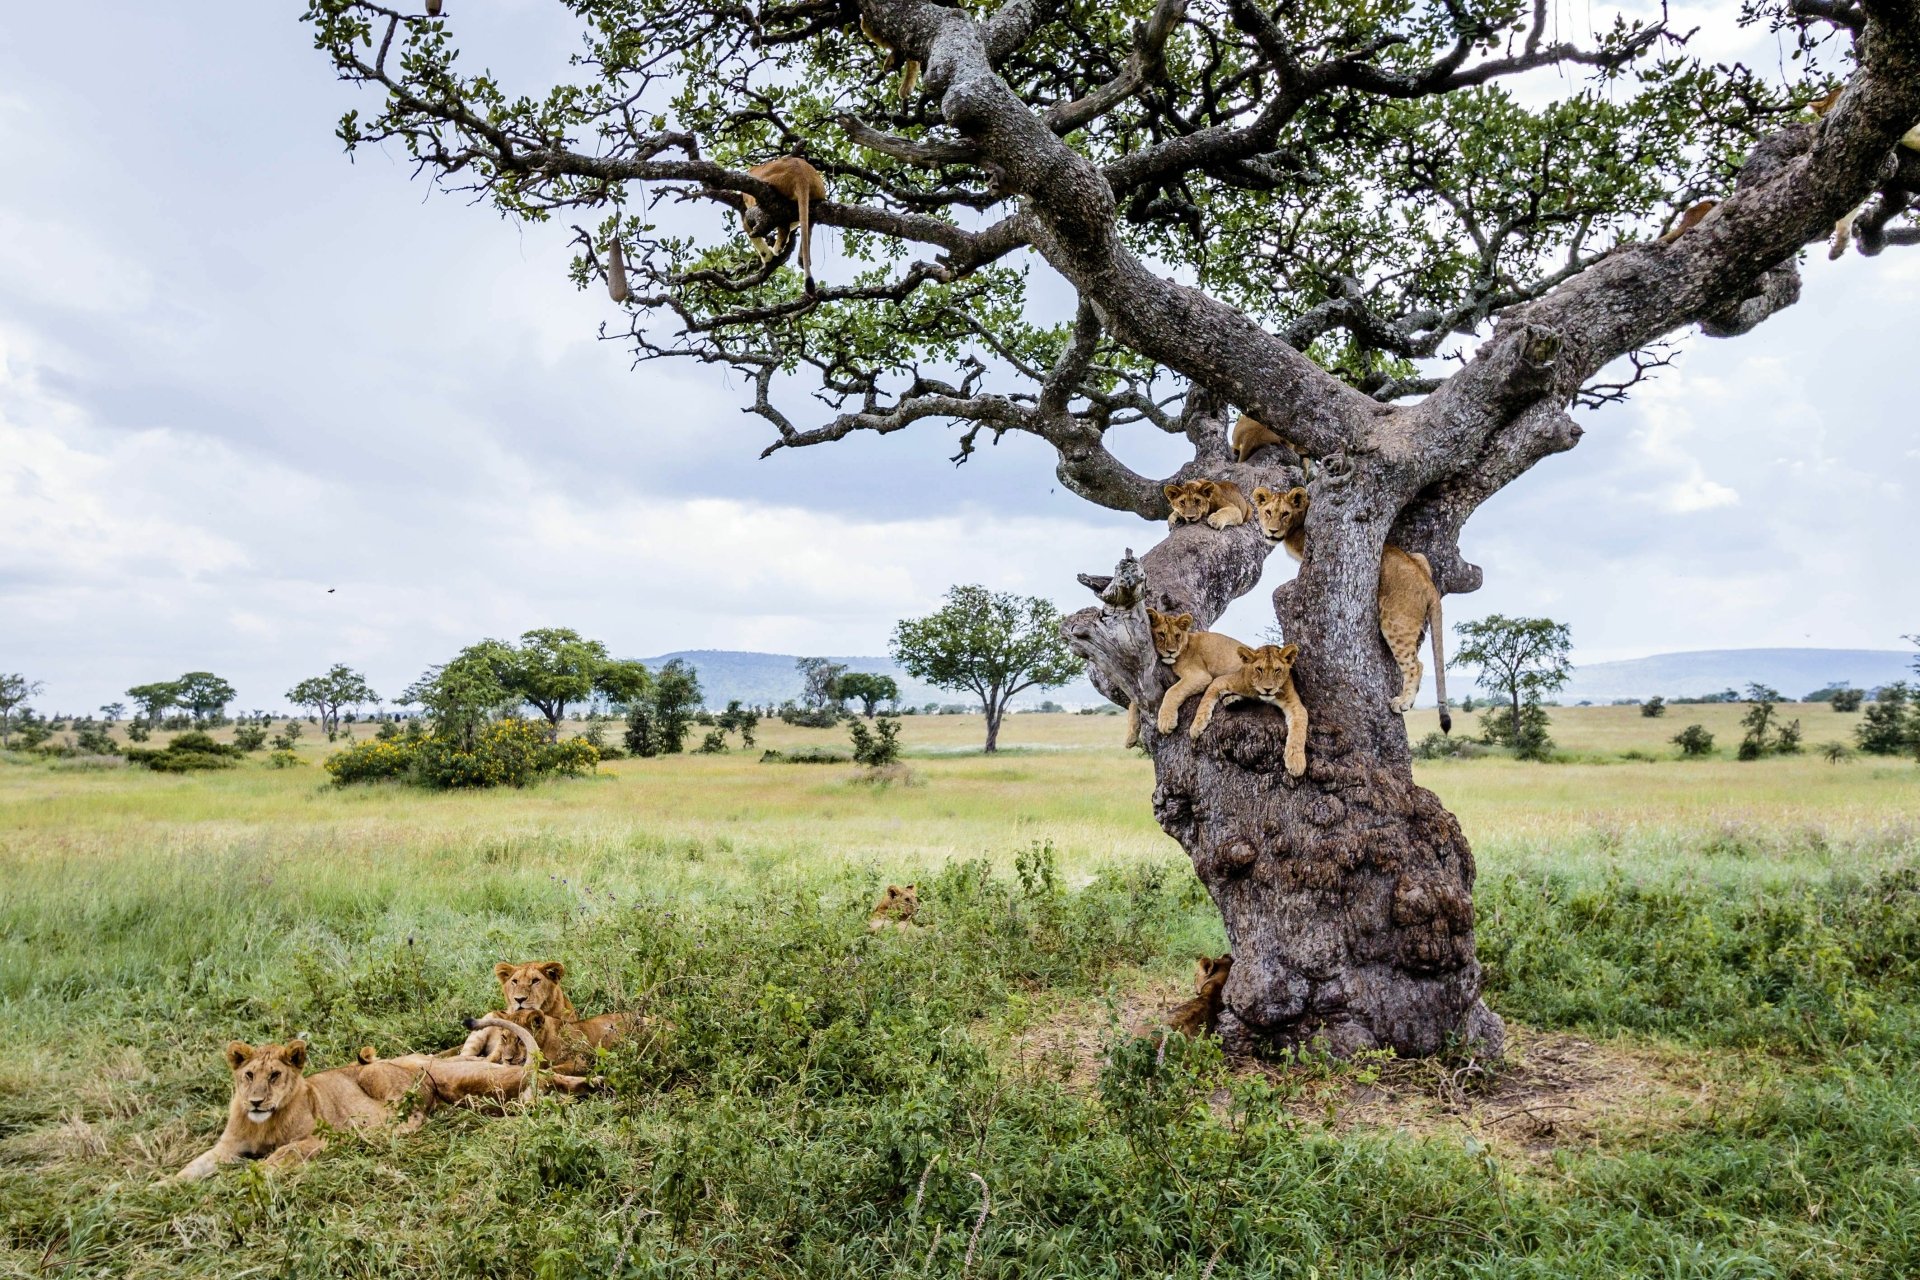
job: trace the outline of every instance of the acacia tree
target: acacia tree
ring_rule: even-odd
[[[10,746],[16,712],[44,689],[43,682],[28,679],[21,673],[0,674],[0,747]]]
[[[869,719],[874,718],[879,703],[897,701],[900,695],[897,683],[892,676],[877,673],[851,672],[839,678],[836,691],[841,698],[857,699],[862,705],[862,715]]]
[[[951,587],[941,608],[924,618],[904,620],[897,624],[892,647],[893,657],[908,673],[944,690],[970,692],[980,699],[986,722],[985,752],[995,752],[1002,718],[1013,697],[1029,688],[1047,689],[1067,682],[1082,674],[1082,664],[1066,646],[1057,609],[1046,599],[990,591],[976,584]]]
[[[380,699],[362,674],[344,664],[335,664],[325,674],[303,680],[288,690],[285,696],[292,705],[309,708],[319,720],[321,727],[331,741],[338,731],[340,714],[344,708],[380,703]]]
[[[375,92],[339,129],[347,145],[404,146],[429,177],[522,219],[577,218],[576,285],[605,280],[619,246],[614,337],[646,361],[679,356],[738,370],[777,450],[957,424],[959,458],[1012,430],[1053,447],[1061,484],[1092,502],[1156,522],[1168,514],[1162,483],[1199,476],[1282,487],[1302,479],[1285,448],[1236,463],[1226,445],[1229,405],[1250,412],[1314,461],[1304,566],[1273,598],[1312,724],[1307,775],[1292,781],[1275,768],[1283,730],[1269,709],[1235,709],[1198,741],[1146,727],[1159,821],[1182,843],[1224,915],[1235,958],[1221,1023],[1231,1049],[1321,1035],[1333,1050],[1435,1051],[1456,1035],[1496,1049],[1502,1028],[1479,1001],[1469,848],[1451,814],[1414,782],[1375,596],[1383,544],[1425,554],[1443,593],[1475,591],[1483,575],[1459,550],[1461,525],[1489,497],[1582,436],[1571,410],[1622,397],[1682,327],[1735,336],[1796,299],[1799,253],[1864,200],[1853,235],[1863,253],[1920,239],[1902,212],[1920,181],[1920,155],[1897,144],[1920,117],[1920,6],[1913,0],[1745,0],[1746,20],[1774,24],[1797,49],[1790,82],[1688,56],[1689,21],[1607,19],[1595,37],[1561,40],[1576,14],[1523,0],[1298,0],[1275,8],[1239,0],[566,0],[553,13],[581,30],[569,84],[515,87],[459,61],[461,25],[361,0],[309,0],[307,19],[338,74]],[[1107,696],[1153,708],[1169,679],[1149,651],[1145,607],[1190,613],[1203,628],[1258,583],[1269,549],[1252,527],[1185,526],[1099,584],[1103,600],[1066,623]],[[842,232],[845,264],[809,292],[781,255],[763,263],[735,229],[745,197],[776,217],[792,206],[747,166],[802,152],[829,182],[813,218]],[[1193,456],[1170,477],[1136,473],[1113,447],[1130,429],[1184,439]],[[925,69],[920,92],[901,106],[862,27]],[[1655,236],[1702,195],[1722,203],[1671,243]],[[1072,294],[1058,315],[1030,285],[1045,278]],[[1843,80],[1846,90],[1818,121],[1805,108]]]
[[[227,705],[238,695],[230,682],[210,672],[197,671],[185,673],[176,683],[176,703],[189,711],[195,722],[216,721],[221,718]]]
[[[502,644],[498,652],[511,653],[501,672],[502,685],[539,711],[549,724],[549,734],[556,739],[569,705],[589,701],[597,692],[616,702],[627,702],[647,690],[649,677],[642,664],[611,659],[603,642],[586,638],[570,628],[537,628],[523,633],[517,649]]]
[[[1488,722],[1494,739],[1505,741],[1528,753],[1523,703],[1534,708],[1541,718],[1539,742],[1544,746],[1544,712],[1536,706],[1542,695],[1562,689],[1572,674],[1570,628],[1549,619],[1511,618],[1497,614],[1457,625],[1455,629],[1460,642],[1453,657],[1458,664],[1479,668],[1478,684],[1490,693],[1505,694],[1504,725],[1490,716]]]
[[[167,709],[180,703],[181,689],[179,681],[166,681],[132,687],[127,692],[148,724],[158,727]]]

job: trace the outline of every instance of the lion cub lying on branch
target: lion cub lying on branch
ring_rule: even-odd
[[[1194,630],[1191,614],[1171,616],[1148,607],[1147,612],[1156,656],[1179,677],[1163,697],[1155,725],[1162,736],[1176,732],[1180,708],[1197,693],[1205,692],[1188,734],[1196,741],[1210,724],[1216,704],[1224,697],[1237,697],[1281,707],[1288,727],[1283,760],[1289,776],[1300,777],[1306,768],[1305,743],[1309,716],[1293,685],[1291,669],[1299,651],[1297,645],[1266,645],[1254,650],[1223,634]],[[1128,746],[1138,741],[1138,709],[1130,710]]]
[[[1172,509],[1169,519],[1169,528],[1176,528],[1183,523],[1205,523],[1214,529],[1225,529],[1243,524],[1254,515],[1254,509],[1240,488],[1231,482],[1203,480],[1164,485],[1163,491]]]

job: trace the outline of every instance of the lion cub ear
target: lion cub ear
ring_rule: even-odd
[[[547,961],[540,965],[542,973],[552,981],[558,983],[565,977],[565,966],[559,961]]]
[[[1299,644],[1288,644],[1281,647],[1279,654],[1281,660],[1290,663],[1296,659],[1299,651]]]
[[[507,962],[500,962],[495,965],[493,970],[496,980],[503,982],[512,974],[516,966]]]
[[[296,1070],[303,1070],[307,1062],[308,1052],[307,1042],[302,1040],[294,1040],[280,1047],[279,1056]]]
[[[1237,645],[1237,655],[1242,663],[1251,663],[1257,656],[1257,651],[1244,645]]]
[[[1184,486],[1173,484],[1167,484],[1163,486],[1163,494],[1170,501],[1174,500],[1181,496]]]
[[[1273,490],[1265,486],[1258,486],[1253,490],[1252,499],[1257,502],[1271,501],[1276,495]]]
[[[1307,490],[1303,487],[1296,486],[1286,494],[1286,499],[1290,506],[1299,511],[1305,511],[1310,504],[1310,496]]]
[[[1172,620],[1175,626],[1181,629],[1188,629],[1192,627],[1194,623],[1194,617],[1189,613],[1182,613]]]
[[[225,1049],[225,1057],[229,1065],[230,1069],[237,1070],[239,1066],[254,1055],[254,1048],[245,1042],[235,1040],[229,1042]]]
[[[544,1026],[546,1020],[544,1015],[538,1011],[533,1011],[527,1021],[527,1026],[530,1031],[539,1032]]]

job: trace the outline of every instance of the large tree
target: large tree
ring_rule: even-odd
[[[150,725],[157,727],[167,710],[180,702],[181,689],[179,681],[166,681],[136,686],[127,690],[127,695],[140,708],[140,713]]]
[[[549,724],[550,735],[556,737],[570,705],[587,702],[598,692],[614,702],[626,702],[646,691],[649,676],[642,664],[612,659],[604,642],[587,638],[570,628],[537,628],[523,633],[517,648],[501,645],[501,651],[512,653],[501,672],[503,686],[540,712]]]
[[[176,683],[178,704],[189,710],[196,722],[221,719],[226,706],[238,695],[230,682],[210,672],[198,671],[185,673]]]
[[[465,15],[434,19],[365,0],[310,0],[308,19],[339,75],[375,91],[340,128],[346,144],[404,148],[430,177],[523,219],[576,223],[575,283],[610,282],[620,338],[644,361],[679,356],[737,370],[778,451],[871,434],[958,426],[958,458],[1011,430],[1051,445],[1062,485],[1092,502],[1154,522],[1167,516],[1164,482],[1204,477],[1285,488],[1303,477],[1285,447],[1236,461],[1225,440],[1232,407],[1247,411],[1314,461],[1304,566],[1273,598],[1312,724],[1307,775],[1292,781],[1275,768],[1283,732],[1277,713],[1260,707],[1227,713],[1199,742],[1146,725],[1158,820],[1182,843],[1223,914],[1236,957],[1221,1025],[1236,1051],[1259,1039],[1430,1052],[1459,1037],[1496,1049],[1503,1032],[1478,998],[1470,850],[1451,814],[1414,782],[1375,598],[1384,544],[1426,555],[1442,592],[1475,591],[1483,576],[1458,547],[1462,524],[1489,497],[1582,436],[1572,410],[1622,396],[1678,329],[1739,335],[1796,299],[1800,252],[1865,200],[1850,240],[1866,253],[1920,238],[1903,211],[1920,181],[1920,153],[1898,144],[1920,117],[1920,4],[1913,0],[1745,0],[1748,20],[1772,24],[1795,49],[1790,78],[1691,57],[1688,14],[1650,22],[1520,0],[1293,0],[968,0],[567,0],[552,12],[581,33],[569,83],[529,89],[460,62]],[[1146,606],[1191,614],[1202,628],[1258,583],[1270,548],[1252,523],[1225,530],[1185,525],[1101,585],[1102,602],[1066,622],[1103,693],[1152,708],[1168,684],[1148,645]],[[841,231],[845,251],[809,292],[782,252],[763,264],[731,216],[750,196],[762,214],[785,217],[792,205],[748,166],[802,152],[828,179],[813,218]],[[1164,432],[1192,449],[1171,477],[1136,473],[1113,447],[1129,432]],[[926,73],[903,107],[862,27]],[[1678,238],[1678,211],[1709,195],[1719,206]],[[1806,108],[1841,83],[1846,89],[1818,120]]]
[[[1045,599],[991,591],[975,584],[951,587],[941,608],[924,618],[903,620],[896,626],[891,654],[906,672],[939,688],[976,695],[986,719],[985,752],[995,752],[1003,715],[1015,696],[1030,688],[1046,689],[1066,683],[1082,673],[1083,665],[1066,646],[1057,609]]]

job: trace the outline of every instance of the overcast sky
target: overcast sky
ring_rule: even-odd
[[[276,707],[295,680],[345,660],[388,694],[474,638],[572,625],[630,656],[694,647],[879,654],[897,618],[926,610],[957,580],[1034,593],[1079,608],[1075,571],[1108,569],[1124,545],[1150,546],[1155,528],[1057,492],[1046,448],[1014,438],[953,469],[951,433],[936,428],[756,459],[769,428],[740,412],[741,383],[710,367],[651,365],[634,372],[623,349],[594,338],[611,305],[565,280],[568,230],[518,227],[415,182],[399,150],[346,160],[331,130],[343,108],[376,105],[333,81],[290,0],[202,0],[188,22],[177,5],[101,0],[91,4],[9,5],[0,17],[0,665],[45,681],[42,710],[86,710],[142,682],[210,668],[239,685],[241,707]],[[1570,622],[1582,660],[1697,648],[1791,645],[1886,648],[1920,625],[1911,560],[1919,457],[1909,373],[1920,306],[1920,252],[1894,250],[1879,260],[1808,261],[1803,301],[1742,340],[1687,339],[1680,364],[1628,406],[1582,415],[1587,438],[1495,499],[1466,528],[1465,552],[1488,571],[1483,591],[1447,600],[1450,622],[1497,610]],[[450,0],[477,65],[551,66],[572,32],[552,0]],[[1292,564],[1276,555],[1265,588],[1237,604],[1221,627],[1252,637],[1271,619],[1264,596]],[[1172,465],[1151,428],[1117,447],[1143,470]],[[1725,49],[1772,62],[1771,37],[1719,35]],[[830,234],[816,237],[816,273],[829,280],[844,263]],[[1703,14],[1723,29],[1732,4]]]

